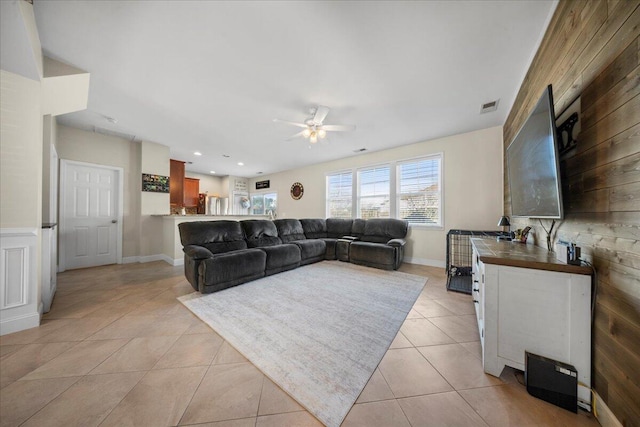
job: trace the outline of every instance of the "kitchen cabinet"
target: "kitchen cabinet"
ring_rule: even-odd
[[[184,178],[184,207],[197,207],[198,203],[199,191],[199,179],[191,178]]]
[[[184,202],[184,191],[185,169],[185,164],[184,162],[171,159],[170,162],[170,205],[173,207],[182,207]]]

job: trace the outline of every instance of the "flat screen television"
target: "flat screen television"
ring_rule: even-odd
[[[517,217],[563,219],[563,209],[559,162],[558,145],[553,102],[552,86],[548,85],[535,107],[507,149],[507,173],[511,198],[512,216]]]

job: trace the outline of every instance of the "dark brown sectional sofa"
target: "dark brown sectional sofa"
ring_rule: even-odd
[[[194,288],[203,293],[211,293],[263,277],[324,260],[339,260],[387,270],[397,270],[403,261],[405,240],[408,229],[408,221],[393,219],[347,219],[330,218],[326,219],[281,219],[277,220],[211,221],[186,222],[178,225],[185,258],[185,276]]]

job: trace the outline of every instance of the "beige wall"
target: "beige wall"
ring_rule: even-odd
[[[152,174],[166,176],[170,176],[169,147],[151,142],[141,141],[140,169],[142,174]],[[141,194],[141,215],[162,214],[169,214],[170,197],[169,193],[142,192],[140,187]]]
[[[140,197],[136,188],[140,188],[140,177],[139,173],[132,174],[132,167],[139,163],[139,156],[136,152],[135,145],[124,139],[81,130],[65,126],[58,125],[58,154],[60,159],[64,159],[123,168],[124,176],[124,183],[123,208],[124,213],[123,224],[123,257],[138,256],[138,220],[139,214],[137,208]]]
[[[326,173],[407,159],[443,152],[443,173],[444,228],[440,229],[417,227],[412,227],[408,237],[406,256],[411,262],[433,265],[445,265],[446,232],[450,229],[496,230],[498,220],[502,214],[502,126],[414,144],[283,172],[251,179],[249,187],[254,190],[256,181],[270,180],[270,191],[278,192],[278,218],[325,217]],[[304,187],[304,196],[299,200],[294,200],[288,195],[293,182],[301,182]]]
[[[443,173],[444,228],[413,227],[408,235],[407,257],[410,262],[444,266],[446,232],[451,228],[495,230],[498,219],[502,213],[502,127],[488,129],[410,145],[287,171],[250,180],[249,189],[255,188],[255,181],[268,179],[272,182],[270,190],[279,194],[279,218],[325,217],[325,173],[357,167],[401,160],[443,152]],[[168,195],[141,192],[141,173],[169,174],[169,151],[167,147],[148,142],[134,143],[121,139],[59,125],[58,138],[58,153],[60,158],[122,167],[125,172],[125,212],[123,257],[141,257],[157,255],[162,245],[160,240],[162,226],[160,220],[148,215],[168,213]],[[187,176],[201,179],[201,190],[216,194],[227,195],[235,177],[212,177],[188,172]],[[304,197],[296,202],[288,195],[291,183],[300,181],[305,187]]]
[[[141,173],[170,176],[170,165],[169,160],[170,156],[169,147],[151,142],[144,141],[140,143],[140,171],[136,174],[139,178],[137,192],[140,196],[140,218],[139,241],[139,256],[143,257],[160,254],[163,243],[163,239],[162,222],[161,218],[150,216],[156,214],[169,214],[170,198],[170,193],[163,193],[145,192],[141,191]]]
[[[53,184],[57,189],[57,179],[52,183],[51,178],[52,159],[51,158],[53,149],[57,151],[57,121],[50,115],[43,116],[43,153],[42,158],[43,162],[42,173],[42,222],[57,222],[57,208],[55,212],[51,212],[51,206],[50,199],[52,191],[51,186]],[[57,190],[53,190],[54,193],[57,198]]]
[[[200,193],[205,193],[212,196],[222,197],[223,193],[222,178],[218,176],[208,175],[191,172],[188,171],[184,173],[186,177],[198,179],[200,180],[199,185],[199,189]]]
[[[0,228],[40,228],[42,213],[42,158],[43,124],[40,106],[41,94],[41,86],[39,82],[0,69],[0,103],[2,112],[0,116],[0,199]]]
[[[169,194],[145,192],[141,191],[141,174],[146,173],[169,176],[169,147],[151,142],[133,142],[119,138],[59,125],[57,141],[59,158],[110,166],[121,167],[124,172],[124,183],[123,208],[124,212],[123,229],[123,262],[152,260],[147,257],[160,254],[162,249],[162,224],[160,219],[150,215],[169,214]]]

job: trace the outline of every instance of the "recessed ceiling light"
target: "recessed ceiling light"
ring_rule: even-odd
[[[237,165],[240,166],[244,166],[244,163],[242,162],[238,162]]]
[[[195,151],[197,152],[192,153],[197,156],[201,156],[202,154],[201,152]]]
[[[216,172],[212,170],[213,171],[210,171],[211,174],[215,174]]]

